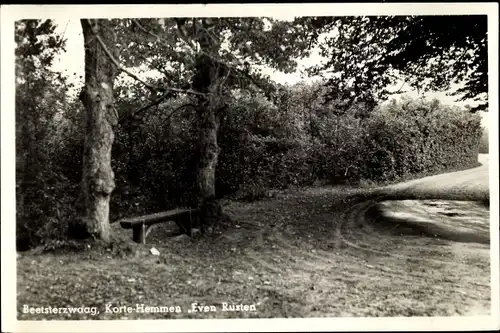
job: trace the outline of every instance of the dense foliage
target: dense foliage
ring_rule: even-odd
[[[216,20],[219,37],[223,35],[231,50],[209,55],[234,72],[231,80],[228,73],[224,92],[219,95],[227,106],[221,110],[217,139],[220,150],[216,172],[216,193],[219,198],[229,197],[253,200],[266,196],[268,190],[325,183],[355,185],[362,181],[388,182],[420,175],[470,167],[476,164],[482,131],[479,116],[460,108],[445,106],[436,101],[405,99],[382,104],[370,88],[366,95],[345,85],[337,85],[341,94],[332,95],[331,81],[320,81],[307,84],[279,85],[253,69],[256,65],[267,64],[284,71],[291,71],[295,66],[294,58],[308,54],[306,25],[293,24],[251,19]],[[150,213],[175,207],[192,205],[197,158],[198,122],[195,97],[181,91],[191,91],[197,55],[190,47],[173,48],[168,46],[183,39],[174,31],[192,31],[196,20],[172,20],[115,21],[121,49],[120,62],[129,66],[143,66],[160,71],[162,76],[148,81],[152,87],[169,87],[174,89],[155,90],[139,82],[117,80],[115,88],[115,108],[120,118],[115,130],[112,165],[116,179],[116,188],[111,199],[111,220],[139,213]],[[53,238],[64,237],[68,221],[74,218],[81,172],[83,136],[83,107],[76,98],[66,93],[72,85],[49,67],[55,55],[63,49],[64,43],[55,33],[51,21],[23,21],[16,24],[16,57],[17,203],[18,248],[22,248]],[[294,37],[283,41],[282,47],[270,47],[286,32]],[[160,34],[167,38],[146,40],[148,30],[151,38]],[[357,96],[346,103],[345,96]],[[361,83],[366,78],[362,75],[356,78]]]
[[[394,84],[403,77],[412,88],[424,91],[444,91],[452,89],[452,84],[461,84],[460,88],[452,93],[461,101],[474,98],[479,104],[470,111],[486,110],[488,106],[487,96],[488,88],[487,16],[483,15],[452,15],[448,16],[388,16],[299,18],[298,21],[308,24],[320,32],[314,31],[313,37],[318,38],[321,32],[327,32],[326,36],[320,45],[321,53],[328,61],[311,68],[311,72],[327,77],[332,96],[339,97],[349,101],[360,99],[386,98],[394,92],[387,89],[390,84]]]
[[[480,116],[471,114],[464,109],[442,105],[438,100],[429,101],[405,99],[400,102],[393,101],[376,112],[370,122],[368,129],[369,135],[366,143],[367,147],[367,162],[364,167],[364,176],[370,179],[379,180],[403,178],[424,173],[435,173],[449,170],[465,168],[476,164],[480,139],[482,132]]]
[[[219,137],[221,153],[217,171],[217,193],[219,197],[229,196],[250,200],[266,197],[268,190],[322,183],[355,185],[361,181],[390,182],[422,175],[466,168],[476,165],[481,133],[480,116],[471,114],[465,109],[443,105],[437,101],[415,100],[408,98],[381,105],[366,118],[356,117],[356,113],[338,114],[321,106],[323,102],[309,104],[306,97],[317,96],[317,86],[299,85],[288,89],[291,100],[289,108],[275,104],[258,95],[242,94],[234,98],[221,125]],[[192,167],[195,160],[195,147],[196,133],[192,129],[194,120],[192,113],[188,108],[165,121],[165,116],[183,103],[177,100],[159,110],[150,112],[147,119],[139,128],[134,139],[121,136],[119,147],[127,142],[127,148],[116,148],[129,153],[116,153],[118,195],[113,199],[118,208],[113,211],[121,215],[171,208],[180,205],[189,205],[194,181]],[[456,132],[465,133],[457,137]]]
[[[27,20],[15,22],[16,51],[16,198],[17,206],[16,215],[18,223],[17,235],[18,245],[22,248],[24,244],[35,243],[51,234],[64,235],[65,226],[61,221],[68,219],[66,215],[69,211],[66,207],[72,204],[71,199],[74,195],[79,181],[79,162],[74,160],[73,148],[78,144],[77,140],[79,131],[75,111],[78,105],[66,96],[66,92],[71,85],[61,74],[49,70],[56,55],[64,50],[64,41],[54,32],[55,27],[50,20]]]

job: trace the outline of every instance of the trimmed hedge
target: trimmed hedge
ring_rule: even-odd
[[[460,108],[443,105],[437,100],[427,101],[423,99],[404,98],[401,102],[395,100],[374,110],[367,119],[357,119],[355,111],[340,115],[333,110],[304,110],[298,107],[287,112],[293,119],[285,123],[289,126],[294,123],[303,124],[292,129],[293,136],[286,136],[284,129],[275,122],[276,110],[270,108],[264,113],[260,109],[259,114],[263,117],[259,120],[251,116],[255,104],[245,106],[245,101],[239,100],[239,110],[221,131],[220,142],[222,148],[218,168],[218,191],[221,196],[236,192],[247,198],[263,198],[267,189],[309,185],[318,180],[327,181],[333,184],[355,184],[363,180],[378,182],[390,182],[422,175],[468,168],[476,165],[481,135],[480,117]],[[308,116],[300,119],[300,113]],[[308,130],[313,127],[314,133]]]
[[[479,116],[470,113],[463,109],[443,105],[437,100],[430,101],[421,100],[405,99],[400,102],[394,101],[376,111],[372,116],[368,125],[369,136],[366,143],[367,161],[363,174],[365,178],[374,180],[389,181],[400,178],[406,178],[424,173],[434,173],[466,168],[476,165],[482,131]]]

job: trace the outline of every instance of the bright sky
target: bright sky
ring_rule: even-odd
[[[67,52],[60,55],[59,59],[54,62],[53,69],[71,76],[75,72],[77,78],[84,73],[84,60],[83,37],[79,20],[72,19],[70,20],[55,20],[57,27],[56,32],[63,34],[67,38],[66,47]],[[311,79],[301,77],[299,72],[290,74],[275,71],[271,69],[263,69],[272,77],[276,82],[293,84],[303,80],[309,80]],[[463,106],[467,104],[476,105],[475,101],[455,102],[455,97],[446,95],[446,92],[433,92],[424,94],[428,99],[437,98],[445,104],[453,104]],[[321,61],[320,55],[312,55],[311,57],[299,61],[299,70],[315,64]],[[408,91],[406,94],[413,97],[418,97],[417,91]],[[397,91],[401,86],[403,81],[390,88]],[[76,89],[79,89],[83,83],[80,81],[75,81]],[[483,124],[487,127],[487,122],[485,117],[483,117]],[[406,84],[402,90],[409,90]]]

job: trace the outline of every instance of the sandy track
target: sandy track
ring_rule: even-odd
[[[489,154],[479,154],[478,159],[481,166],[461,171],[442,174],[426,177],[392,185],[380,189],[384,192],[391,192],[396,195],[399,194],[410,193],[414,195],[420,195],[424,197],[434,197],[444,199],[481,200],[489,197]]]
[[[405,223],[418,230],[406,234],[402,232],[400,226],[402,219],[395,219],[388,223],[372,223],[381,217],[370,214],[372,208],[380,209],[382,201],[387,207],[395,207],[389,200],[418,199],[484,200],[489,198],[488,171],[488,155],[479,155],[481,166],[467,170],[427,177],[385,187],[370,199],[355,204],[344,212],[343,221],[337,228],[337,238],[339,243],[355,252],[371,253],[381,267],[391,265],[390,261],[411,261],[431,270],[436,274],[447,277],[448,284],[446,288],[451,291],[460,286],[479,286],[483,289],[472,289],[467,301],[468,309],[464,314],[489,314],[490,284],[489,259],[489,242],[484,242],[483,238],[488,237],[489,221],[483,212],[479,222],[483,223],[478,231],[478,237],[468,237],[468,243],[460,242],[444,239],[433,233],[425,232],[427,229],[416,228],[417,223]],[[423,286],[430,282],[428,274],[418,274],[403,268],[397,273]],[[436,221],[436,226],[433,230],[445,230],[442,226],[438,227],[438,223],[445,224],[444,220]],[[477,215],[472,209],[479,209],[471,205],[471,215]]]

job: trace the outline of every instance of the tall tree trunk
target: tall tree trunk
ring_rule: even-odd
[[[217,51],[209,36],[204,36],[199,40],[202,52],[197,58],[196,63],[196,73],[193,83],[193,88],[197,91],[208,95],[199,98],[197,111],[198,121],[198,164],[196,176],[197,203],[200,209],[200,221],[202,231],[206,233],[212,231],[215,224],[219,221],[222,210],[215,193],[215,173],[220,149],[218,145],[217,139],[219,124],[219,119],[218,110],[222,107],[221,96],[218,94],[220,81],[218,64],[210,57],[206,54],[212,54]],[[206,24],[204,20],[201,24]]]
[[[81,23],[83,31],[85,47],[85,85],[80,95],[80,99],[85,107],[85,137],[84,144],[81,189],[79,203],[80,220],[71,227],[71,232],[74,237],[81,238],[86,238],[90,237],[100,239],[106,242],[110,241],[109,209],[110,196],[115,187],[114,180],[114,174],[111,167],[111,151],[114,138],[113,126],[117,125],[117,116],[113,106],[113,85],[117,70],[98,39],[99,37],[116,59],[117,53],[115,46],[116,38],[111,26],[109,20],[91,20],[82,19]]]
[[[219,120],[215,109],[209,105],[211,103],[208,101],[199,106],[198,111],[199,128],[198,131],[198,145],[199,156],[196,181],[197,189],[197,203],[201,210],[201,225],[203,232],[210,232],[219,219],[221,214],[221,208],[216,198],[215,185],[215,173],[220,150],[217,140],[217,136],[219,124]]]
[[[199,159],[197,179],[198,198],[202,201],[207,198],[215,198],[215,171],[218,160],[219,149],[217,139],[217,134],[219,123],[214,111],[209,106],[203,105],[198,108],[199,126],[198,135],[199,143]]]

